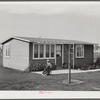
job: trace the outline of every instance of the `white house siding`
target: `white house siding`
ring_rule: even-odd
[[[29,43],[17,40],[14,39],[10,41],[4,44],[3,47],[3,66],[6,67],[13,68],[14,69],[23,70],[23,71],[27,69],[29,64]],[[6,55],[5,50],[5,45],[8,43],[10,44],[10,57],[5,57],[5,53]]]

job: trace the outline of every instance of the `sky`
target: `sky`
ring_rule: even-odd
[[[33,1],[31,2],[0,2],[0,42],[4,41],[5,40],[10,37],[15,36],[31,37],[35,37],[50,38],[62,39],[79,40],[83,41],[96,43],[100,44],[100,2],[76,2],[62,1],[64,2],[53,2],[55,1],[49,2],[51,1],[43,2],[44,1],[40,2]]]

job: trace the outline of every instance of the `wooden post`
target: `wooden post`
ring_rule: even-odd
[[[74,43],[73,45],[73,70],[74,68]]]
[[[68,82],[70,85],[71,81],[71,72],[70,59],[70,46],[72,45],[69,44],[68,57]]]

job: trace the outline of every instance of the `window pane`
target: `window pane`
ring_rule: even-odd
[[[77,45],[77,49],[76,47],[77,51],[77,57],[83,57],[84,51],[84,46],[82,45]]]
[[[80,57],[80,45],[77,45],[77,57]]]
[[[10,45],[6,45],[5,48],[6,52],[5,50],[5,56],[10,56]]]
[[[34,58],[38,58],[38,44],[34,44]]]
[[[42,44],[40,44],[40,58],[43,58],[44,52],[44,45]]]
[[[51,57],[54,57],[54,45],[51,45]]]
[[[6,46],[6,57],[7,55],[7,44]]]
[[[46,57],[49,57],[49,45],[46,45]]]
[[[56,55],[57,57],[61,57],[61,47],[62,46],[58,45],[56,47]]]

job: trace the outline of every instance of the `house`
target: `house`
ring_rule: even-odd
[[[3,51],[3,66],[16,69],[25,71],[29,67],[29,63],[32,59],[35,62],[41,63],[42,62],[46,62],[47,59],[49,59],[51,63],[55,63],[57,66],[57,68],[62,68],[62,64],[64,63],[68,63],[69,59],[71,63],[72,67],[84,64],[93,64],[93,60],[94,56],[93,54],[94,44],[92,43],[80,41],[75,40],[71,40],[55,39],[41,38],[23,37],[19,37],[15,36],[17,37],[12,37],[8,39],[3,42],[2,41]]]

